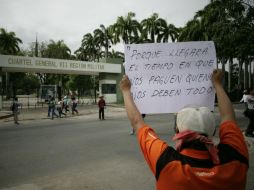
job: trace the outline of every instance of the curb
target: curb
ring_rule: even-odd
[[[79,114],[77,116],[76,114],[72,115],[71,116],[70,111],[68,115],[67,114],[67,118],[83,116],[88,115],[99,113],[98,112],[97,106],[92,107],[94,108],[83,109],[79,110]],[[30,120],[43,119],[48,119],[50,118],[46,116],[46,112],[42,114],[38,114],[38,116],[34,117],[27,116],[30,114],[26,112],[25,117],[24,114],[20,117],[19,118],[20,121]],[[2,114],[0,111],[0,121],[4,121],[8,122],[9,120],[8,118],[12,117],[14,115],[9,111],[2,111]],[[106,107],[114,109],[123,108],[123,106],[121,105],[112,104],[108,104]],[[63,118],[65,118],[64,114],[62,117]],[[8,119],[8,121],[6,120],[3,119]]]
[[[1,119],[5,119],[13,116],[13,113],[11,112],[5,111],[1,112],[3,113],[2,115],[0,110],[0,115],[1,113],[0,117],[0,121]]]

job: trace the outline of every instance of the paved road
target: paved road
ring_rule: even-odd
[[[97,114],[91,114],[52,120],[46,119],[24,120],[20,126],[16,126],[11,122],[0,122],[0,190],[78,190],[82,189],[97,190],[128,190],[132,189],[147,190],[151,190],[155,189],[155,182],[153,177],[140,152],[135,136],[129,135],[130,126],[123,109],[108,111],[107,116],[105,121],[98,121]],[[169,140],[173,135],[173,119],[172,115],[166,114],[147,116],[146,121],[153,126],[160,137],[171,144]],[[250,145],[251,157],[247,188],[249,190],[254,189],[254,171],[253,156],[254,158],[252,140],[249,140]],[[240,127],[244,128],[248,122],[241,116],[242,109],[241,105],[236,105],[237,120],[240,122]]]

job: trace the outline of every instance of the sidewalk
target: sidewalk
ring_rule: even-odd
[[[0,111],[0,120],[11,117],[12,116],[12,112],[10,111]]]
[[[36,108],[26,108],[20,109],[19,120],[20,121],[30,120],[43,119],[51,119],[47,116],[48,108],[49,107],[38,107]],[[66,117],[81,116],[94,114],[98,113],[98,106],[96,105],[78,105],[77,109],[79,112],[78,116],[77,114],[72,115],[71,112],[71,109],[68,110],[70,110],[67,114]],[[105,115],[107,118],[107,113],[124,112],[125,110],[123,106],[123,105],[114,104],[110,104],[106,106],[105,111]],[[13,121],[12,112],[10,111],[0,111],[0,122],[8,122]],[[63,118],[66,118],[64,117],[66,116],[62,115]],[[58,113],[57,111],[54,112]]]

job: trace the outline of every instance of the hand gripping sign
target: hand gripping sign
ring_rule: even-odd
[[[173,113],[177,112],[182,108],[188,105],[196,105],[210,107],[212,111],[214,107],[215,91],[213,87],[211,79],[213,70],[216,66],[216,55],[214,43],[210,41],[203,41],[201,42],[191,42],[169,43],[136,44],[125,45],[125,72],[128,76],[132,84],[131,92],[135,103],[141,113]]]

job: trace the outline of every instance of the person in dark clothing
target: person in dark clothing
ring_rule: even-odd
[[[51,118],[53,121],[54,117],[54,116],[59,117],[55,112],[56,106],[55,98],[54,97],[50,97],[52,98],[50,99],[48,105],[49,103],[49,109],[51,114]]]
[[[50,102],[52,98],[49,94],[48,100],[47,98],[48,108],[48,117],[50,117],[51,111],[51,107]]]
[[[247,108],[244,113],[245,117],[247,117],[249,119],[249,123],[247,128],[245,132],[245,134],[247,137],[251,137],[254,138],[254,133],[253,135],[254,129],[254,88],[250,93],[249,95],[246,95],[245,100],[247,104]]]
[[[77,109],[77,103],[78,103],[75,97],[74,96],[70,99],[72,99],[72,108],[71,106],[72,110],[72,115],[74,115],[74,113],[79,114],[78,110]]]
[[[104,109],[106,105],[106,103],[104,99],[104,96],[100,96],[99,98],[101,99],[98,101],[99,113],[99,119],[101,120],[105,120],[104,115]]]

